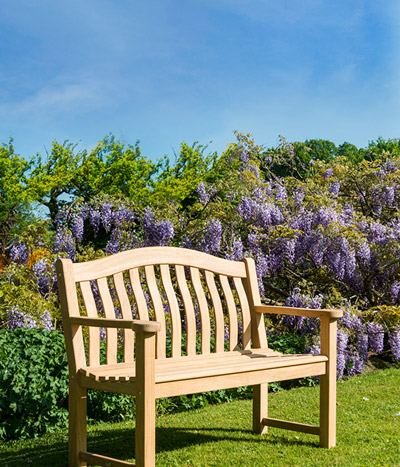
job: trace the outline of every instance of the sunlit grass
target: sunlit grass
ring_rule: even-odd
[[[337,447],[331,450],[319,448],[318,437],[271,428],[268,434],[261,437],[251,433],[251,401],[247,400],[211,406],[198,410],[163,416],[157,419],[157,466],[250,466],[368,466],[400,466],[400,369],[391,368],[338,383],[338,400]],[[0,444],[0,466],[31,466],[67,466],[67,432],[59,432],[39,439]],[[270,395],[270,416],[313,424],[318,424],[319,387],[302,387]],[[134,421],[114,424],[105,424],[89,428],[88,450],[134,462]]]

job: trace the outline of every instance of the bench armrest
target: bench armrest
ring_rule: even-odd
[[[299,308],[283,306],[256,305],[255,305],[255,311],[259,313],[276,314],[290,315],[307,317],[336,319],[341,318],[343,314],[342,310],[315,309],[303,308]]]
[[[80,316],[69,317],[69,323],[73,325],[89,326],[100,327],[126,329],[132,329],[136,332],[154,333],[159,332],[161,328],[161,324],[156,321],[134,320],[117,319],[109,318],[96,318]]]

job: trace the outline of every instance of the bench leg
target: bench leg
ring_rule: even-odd
[[[135,447],[135,463],[136,467],[155,467],[155,461],[155,401],[155,334],[137,333],[137,344],[136,373],[137,386],[136,405]]]
[[[138,467],[154,467],[155,465],[155,398],[143,397],[136,397],[136,415],[135,438],[135,465]]]
[[[88,465],[84,461],[80,461],[79,456],[80,451],[87,451],[87,434],[86,427],[87,405],[87,389],[81,387],[72,379],[70,379],[69,390],[69,467],[79,467]]]
[[[263,419],[268,417],[268,383],[253,386],[253,432],[261,435],[267,433],[268,427],[262,423]]]
[[[320,446],[326,448],[333,448],[336,444],[336,356],[336,320],[329,320],[329,318],[323,318],[321,321],[321,354],[328,355],[329,360],[326,363],[326,374],[320,376]]]

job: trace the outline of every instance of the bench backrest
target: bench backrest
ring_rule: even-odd
[[[83,366],[98,366],[100,362],[100,340],[104,337],[106,341],[106,364],[117,363],[117,350],[119,345],[123,346],[123,362],[134,362],[134,332],[127,328],[123,332],[109,328],[105,333],[98,328],[89,327],[87,332],[80,326],[69,324],[69,316],[79,316],[149,320],[155,320],[161,322],[161,330],[157,335],[156,358],[174,357],[196,354],[196,343],[200,334],[200,354],[229,350],[267,347],[266,335],[262,315],[254,312],[254,305],[261,304],[254,262],[250,257],[239,262],[222,259],[198,251],[171,247],[148,247],[123,252],[107,257],[83,263],[73,263],[68,259],[58,260],[57,267],[64,331],[67,340],[71,340],[71,345],[67,345],[70,366],[73,371]],[[85,356],[83,340],[88,337],[88,362]],[[182,336],[187,339],[182,353]],[[166,346],[170,341],[170,351]]]

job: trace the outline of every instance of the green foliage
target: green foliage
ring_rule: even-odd
[[[54,331],[39,331],[35,329],[18,329],[14,331],[8,330],[0,330],[0,439],[6,439],[27,438],[52,431],[66,426],[68,385],[66,354],[63,335]]]
[[[9,144],[0,146],[0,198],[12,202],[18,203],[21,201],[27,200],[27,193],[25,189],[26,178],[26,174],[29,168],[29,163],[22,157],[14,153],[14,148],[12,144],[12,138],[10,138]]]
[[[268,335],[268,343],[270,348],[278,352],[289,354],[297,354],[304,353],[306,342],[306,337],[291,333],[278,334],[272,333]]]
[[[51,150],[44,159],[39,153],[32,161],[33,168],[29,178],[27,187],[30,198],[42,204],[48,208],[50,212],[50,216],[53,222],[61,207],[66,204],[67,200],[59,198],[62,195],[72,195],[76,187],[76,179],[81,163],[87,153],[84,151],[74,152],[77,145],[66,141],[61,144],[56,141],[53,141]]]
[[[169,158],[166,155],[161,162],[160,160],[159,171],[152,196],[152,202],[156,205],[164,205],[174,200],[179,207],[188,204],[191,200],[187,198],[193,196],[194,191],[198,185],[205,177],[207,173],[216,161],[217,154],[203,155],[208,146],[203,146],[195,143],[191,146],[184,142],[181,145],[179,154],[175,156],[175,161],[172,165]]]
[[[16,330],[0,330],[0,439],[21,439],[38,436],[67,426],[68,368],[64,337],[59,331],[44,331],[40,329],[17,328]],[[88,419],[90,423],[97,423],[101,421],[117,421],[134,418],[134,401],[132,397],[100,391],[88,390]],[[105,359],[105,342],[102,342],[102,363]]]
[[[28,220],[31,216],[28,201],[30,201],[25,187],[27,178],[26,174],[29,168],[29,163],[20,156],[15,154],[11,137],[9,144],[0,146],[0,254],[4,254],[10,243],[12,237],[23,230]]]
[[[33,272],[29,267],[15,263],[11,263],[0,277],[0,320],[3,325],[8,325],[8,314],[13,310],[17,310],[25,316],[32,318],[40,327],[44,317],[48,316],[57,321],[59,317],[58,303],[58,299],[55,293],[42,294],[38,285],[37,280]],[[52,265],[48,264],[47,274],[50,281],[54,281],[53,276]]]
[[[138,140],[134,146],[126,146],[110,135],[104,138],[84,159],[80,168],[75,182],[76,188],[74,194],[87,201],[100,194],[124,197],[138,203],[147,201],[153,186],[153,177],[158,169],[157,165],[141,155]]]
[[[383,325],[385,329],[390,330],[394,330],[400,327],[400,306],[392,306],[382,305],[370,309],[366,311],[363,315],[364,319],[367,321],[371,320],[372,321]]]

